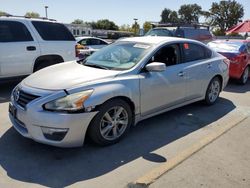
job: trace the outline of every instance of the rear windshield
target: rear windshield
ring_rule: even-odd
[[[215,51],[220,52],[227,52],[238,53],[240,50],[241,52],[242,44],[241,42],[211,42],[207,44],[209,45],[208,46],[214,49]]]
[[[51,22],[50,22],[32,21],[32,23],[42,38],[43,40],[54,41],[75,41],[74,37],[73,36],[67,28],[63,24]]]
[[[170,30],[166,29],[152,29],[146,33],[145,36],[173,36],[173,34]]]

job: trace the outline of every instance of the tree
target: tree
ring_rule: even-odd
[[[25,17],[38,18],[40,17],[39,13],[33,12],[27,12],[25,15]]]
[[[169,9],[166,8],[162,11],[161,16],[161,21],[162,23],[166,23],[170,22],[170,18],[169,18],[172,11]]]
[[[84,24],[83,20],[79,19],[75,19],[72,23],[73,24]]]
[[[133,32],[133,30],[130,26],[129,24],[124,24],[120,26],[119,29],[120,31]]]
[[[93,29],[97,29],[112,30],[117,30],[120,28],[112,21],[107,20],[109,19],[102,19],[104,20],[99,20],[96,22],[91,22],[91,27],[92,25]]]
[[[152,26],[150,22],[145,22],[143,25],[144,33],[148,32],[152,27]]]
[[[202,9],[201,6],[200,6],[196,4],[184,4],[186,5],[182,5],[178,11],[178,13],[182,22],[190,23],[195,22],[199,23],[199,17],[200,17],[202,13]]]
[[[176,11],[172,11],[169,16],[170,22],[174,23],[178,23],[180,20],[178,17],[178,13]]]
[[[9,15],[8,13],[1,11],[0,12],[0,16],[4,16]]]
[[[230,28],[238,23],[240,19],[244,16],[244,10],[243,6],[235,1],[227,0],[229,1],[221,1],[218,3],[214,2],[211,7],[209,11],[207,16],[210,20],[211,25],[219,27],[221,32],[223,33]]]
[[[162,11],[161,16],[161,22],[164,23],[175,23],[179,22],[179,20],[178,15],[176,11],[173,11],[169,9],[166,8]]]
[[[135,34],[136,36],[139,32],[140,26],[136,21],[132,26],[132,30]]]

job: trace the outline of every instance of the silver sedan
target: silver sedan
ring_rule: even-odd
[[[104,48],[90,56],[86,60],[68,62],[46,68],[31,75],[25,79],[13,90],[9,107],[9,116],[15,129],[23,136],[39,142],[60,147],[74,147],[83,145],[86,134],[96,143],[100,145],[107,145],[116,143],[128,133],[130,127],[142,120],[178,107],[202,100],[209,105],[214,104],[218,98],[220,93],[227,83],[229,67],[228,60],[199,42],[191,40],[171,37],[149,37],[142,37],[122,39]]]

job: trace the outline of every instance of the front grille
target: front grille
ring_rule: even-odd
[[[16,101],[18,105],[19,105],[24,108],[25,108],[28,103],[39,97],[41,96],[39,96],[33,95],[25,92],[21,90],[19,90],[20,94],[19,92],[19,97],[17,101]]]

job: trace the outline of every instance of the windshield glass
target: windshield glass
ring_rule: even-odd
[[[211,42],[207,44],[209,45],[208,46],[214,49],[215,51],[220,52],[227,52],[238,53],[242,45],[242,43],[240,42]]]
[[[166,29],[152,29],[148,31],[145,35],[146,36],[173,36],[173,34],[170,30]]]
[[[83,64],[87,66],[92,66],[98,68],[117,70],[126,70],[131,68],[137,64],[144,56],[150,49],[152,47],[150,44],[131,42],[118,42],[103,48],[90,56],[83,61]]]

